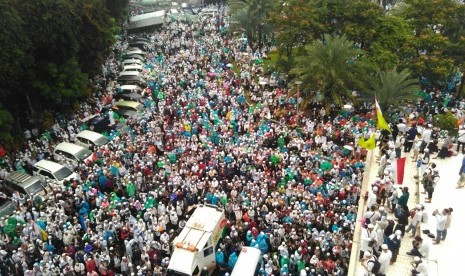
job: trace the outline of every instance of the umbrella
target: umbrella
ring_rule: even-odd
[[[233,68],[233,64],[229,63],[226,65],[228,68]]]
[[[215,77],[216,75],[216,73],[214,72],[209,72],[208,75],[210,77]]]
[[[344,148],[348,150],[352,151],[355,149],[350,145],[345,145]]]
[[[264,80],[260,80],[262,81],[259,81],[259,84],[263,86],[264,85],[268,84],[268,82]]]

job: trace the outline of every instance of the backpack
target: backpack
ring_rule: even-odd
[[[372,274],[374,275],[378,275],[380,268],[381,265],[377,258],[374,255],[373,258],[375,260],[369,260],[368,263],[372,262],[373,263],[373,267],[371,271]]]

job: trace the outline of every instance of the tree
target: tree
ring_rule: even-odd
[[[462,66],[465,53],[465,49],[459,46],[465,38],[464,34],[465,12],[465,6],[453,0],[406,0],[395,12],[408,21],[412,25],[415,38],[411,46],[418,49],[412,58],[412,62],[409,63],[409,67],[413,73],[418,75],[424,78],[424,83],[432,87],[450,90],[452,81],[458,67]]]
[[[315,39],[319,39],[324,32],[324,28],[323,24],[319,22],[318,17],[319,15],[315,5],[315,1],[299,0],[290,0],[283,3],[281,1],[276,2],[268,17],[267,22],[273,25],[273,29],[275,36],[276,44],[282,49],[283,49],[286,56],[291,56],[293,47],[301,47]]]
[[[235,3],[238,7],[236,12],[232,14],[232,21],[233,29],[237,30],[241,30],[246,33],[249,41],[253,47],[257,46],[260,50],[263,46],[264,42],[268,39],[272,29],[270,25],[266,24],[266,20],[273,6],[274,0],[246,0],[238,1],[236,0]]]
[[[376,75],[369,80],[368,84],[368,88],[365,92],[371,99],[376,95],[382,111],[389,113],[389,109],[394,106],[401,106],[406,102],[418,98],[417,93],[420,87],[418,85],[418,79],[412,78],[410,73],[407,68],[399,72],[395,66],[393,69],[384,71],[378,70]]]
[[[25,22],[16,8],[15,7],[15,0],[7,0],[3,1],[0,1],[0,22],[0,36],[3,40],[0,44],[0,59],[2,66],[0,66],[0,83],[2,84],[0,88],[0,95],[2,99],[10,96],[19,90],[23,81],[33,61],[33,57],[30,56],[28,52],[31,50],[31,43],[27,34],[24,29]]]
[[[364,79],[370,68],[363,56],[365,51],[359,49],[354,46],[353,42],[349,41],[344,35],[332,37],[329,35],[324,35],[324,41],[317,41],[312,45],[307,46],[305,55],[298,57],[296,67],[290,72],[303,81],[302,88],[303,94],[308,98],[314,98],[315,92],[319,92],[323,95],[325,104],[328,107],[331,103],[340,104],[352,97],[351,91],[363,89],[365,83]]]
[[[2,41],[0,48],[0,60],[2,64],[0,71],[0,80],[2,84],[0,91],[0,110],[2,119],[0,131],[4,130],[6,114],[12,114],[18,131],[25,118],[29,122],[36,123],[38,116],[45,108],[51,112],[62,111],[68,112],[80,100],[89,95],[88,78],[88,73],[97,73],[111,49],[116,31],[114,16],[122,15],[128,0],[36,0],[32,1],[4,0],[0,2],[0,34]]]
[[[12,125],[13,121],[13,117],[10,112],[9,112],[2,107],[4,106],[0,106],[0,142],[9,142],[13,139],[11,133]]]
[[[397,65],[402,68],[406,68],[414,55],[416,55],[416,50],[411,43],[414,39],[412,27],[407,20],[400,17],[388,14],[379,18],[376,27],[376,32],[373,38],[373,42],[367,50],[368,55],[370,60],[377,66],[382,69],[392,68]]]
[[[78,12],[81,19],[80,34],[78,38],[79,48],[77,55],[80,67],[83,72],[94,74],[98,72],[104,62],[106,57],[111,52],[111,47],[115,41],[116,26],[115,21],[106,10],[104,1],[98,0],[82,0],[76,2],[76,11]]]
[[[76,59],[72,58],[62,65],[58,65],[53,63],[49,63],[46,71],[44,72],[47,78],[35,80],[33,83],[33,87],[39,92],[41,97],[47,100],[52,100],[52,107],[54,103],[60,104],[64,107],[83,96],[87,82],[88,76],[82,72]]]
[[[324,32],[333,35],[346,35],[348,39],[352,41],[360,48],[365,50],[368,49],[373,41],[373,38],[376,33],[376,25],[377,21],[383,14],[383,10],[379,5],[369,0],[353,0],[349,1],[343,0],[315,0],[315,5],[319,18],[320,23],[324,24],[325,28]],[[322,38],[323,33],[321,33],[319,38]]]

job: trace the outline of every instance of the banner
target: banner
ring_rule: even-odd
[[[402,158],[397,159],[396,163],[397,171],[397,184],[403,184],[404,175],[404,171],[405,167],[406,157],[402,157]]]

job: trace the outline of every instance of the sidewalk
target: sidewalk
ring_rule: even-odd
[[[421,204],[425,205],[425,211],[430,215],[427,223],[422,224],[421,229],[427,229],[435,234],[436,230],[436,220],[431,214],[436,209],[442,210],[449,207],[453,208],[451,227],[448,232],[446,240],[437,245],[433,245],[430,238],[422,234],[423,240],[431,244],[430,249],[430,255],[428,259],[429,271],[428,276],[440,276],[444,275],[455,276],[465,275],[465,266],[462,265],[465,245],[465,240],[461,234],[461,230],[465,227],[465,209],[465,188],[459,189],[455,188],[459,177],[458,172],[462,161],[463,155],[460,154],[443,160],[441,159],[433,159],[430,161],[436,163],[439,170],[440,180],[433,195],[432,203],[425,203],[425,198],[426,194],[421,194],[423,187],[419,184],[420,190],[419,199]],[[396,263],[390,267],[388,275],[410,275],[412,257],[405,254],[411,249],[411,241],[413,240],[406,235],[402,241],[402,246]],[[418,198],[417,186],[413,177],[416,172],[415,163],[408,158],[406,165],[404,185],[408,185],[410,192],[410,198],[408,204],[409,208],[415,207]]]

